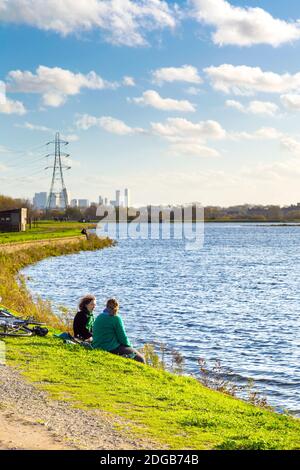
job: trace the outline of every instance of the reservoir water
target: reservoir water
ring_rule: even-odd
[[[197,251],[185,251],[185,241],[172,239],[166,240],[119,240],[116,247],[103,250],[47,259],[25,269],[23,273],[29,276],[27,284],[31,291],[52,302],[56,310],[60,304],[66,306],[75,312],[78,299],[86,293],[95,293],[98,303],[96,314],[100,312],[107,298],[116,296],[121,306],[120,312],[124,320],[127,332],[134,346],[139,347],[144,343],[164,343],[170,349],[175,348],[185,356],[185,372],[198,375],[198,357],[204,358],[211,368],[216,360],[220,360],[226,376],[240,385],[249,378],[253,379],[257,390],[278,410],[286,409],[300,417],[300,227],[245,224],[206,224],[204,247]]]

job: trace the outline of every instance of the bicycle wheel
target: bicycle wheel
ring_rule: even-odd
[[[0,324],[0,336],[19,337],[25,337],[32,336],[34,332],[30,329],[22,325],[18,326],[15,327],[10,325],[8,327],[7,325],[1,326]]]

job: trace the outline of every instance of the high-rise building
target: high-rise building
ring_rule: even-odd
[[[89,200],[85,199],[79,199],[78,202],[78,207],[81,208],[88,208],[90,204],[89,205]]]
[[[77,207],[78,207],[78,199],[72,199],[70,205],[72,208]]]
[[[36,209],[42,209],[46,208],[48,195],[47,196],[47,192],[41,192],[39,193],[35,193],[35,194],[33,198],[33,204]]]
[[[124,193],[125,207],[130,207],[130,190],[127,188],[126,187]]]
[[[104,204],[104,200],[103,200],[102,196],[99,196],[99,205],[103,205]]]
[[[116,198],[115,203],[116,207],[120,207],[121,205],[121,192],[120,190],[116,190]]]

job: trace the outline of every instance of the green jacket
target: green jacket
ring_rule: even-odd
[[[98,349],[102,349],[106,351],[111,351],[117,348],[121,345],[127,346],[131,347],[132,346],[126,334],[122,318],[118,315],[113,316],[108,314],[105,309],[104,312],[97,317],[94,323],[93,330],[93,340],[92,344],[93,348]]]

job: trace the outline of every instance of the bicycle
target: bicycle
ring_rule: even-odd
[[[0,310],[0,336],[21,337],[36,336],[45,337],[48,333],[48,329],[44,327],[45,323],[38,322],[31,318],[25,319],[16,316],[9,311],[5,308],[1,307]]]

